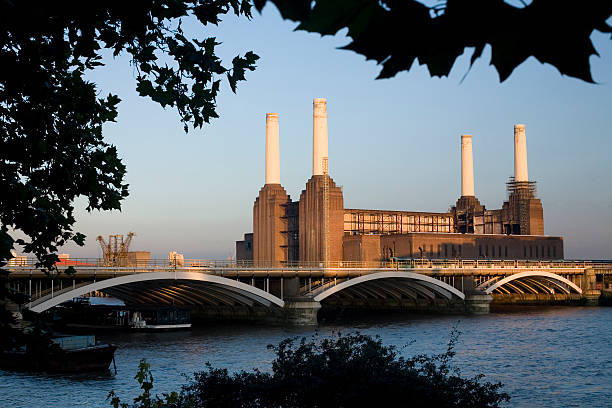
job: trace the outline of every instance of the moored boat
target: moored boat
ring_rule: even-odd
[[[55,308],[52,322],[63,330],[85,330],[89,331],[128,330],[164,331],[171,330],[182,330],[191,328],[190,309],[181,307],[162,305],[129,305],[93,304],[80,300]]]
[[[108,370],[113,359],[117,346],[110,344],[102,344],[96,343],[95,336],[89,335],[87,336],[60,336],[51,340],[58,347],[50,347],[46,353],[29,353],[26,349],[7,351],[0,354],[0,369],[7,370],[22,371],[71,372],[101,371]]]
[[[131,311],[130,327],[139,330],[146,330],[159,331],[187,329],[191,328],[190,313],[188,309],[178,308],[173,306],[167,307],[148,307],[141,306],[137,309]]]

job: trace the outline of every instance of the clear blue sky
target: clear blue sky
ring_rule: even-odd
[[[564,235],[566,258],[612,259],[612,40],[597,32],[592,37],[601,56],[591,58],[593,76],[598,86],[560,75],[556,69],[531,59],[519,67],[507,81],[500,85],[496,71],[489,66],[490,50],[479,60],[462,83],[471,51],[457,62],[449,78],[432,78],[421,65],[390,80],[375,81],[379,68],[356,53],[335,49],[349,42],[341,33],[334,38],[293,31],[295,24],[282,20],[274,6],[267,6],[262,16],[256,13],[252,21],[228,16],[219,27],[204,32],[224,42],[217,51],[227,64],[235,54],[253,50],[260,56],[256,71],[249,73],[234,96],[225,82],[218,100],[220,119],[185,136],[176,113],[135,94],[134,74],[126,58],[110,59],[107,66],[89,75],[101,85],[101,93],[115,92],[122,98],[118,122],[105,127],[105,137],[117,147],[128,168],[129,197],[124,202],[122,212],[86,213],[83,200],[77,201],[77,229],[88,236],[85,248],[70,245],[62,249],[73,257],[100,256],[95,236],[135,231],[133,250],[150,250],[153,257],[163,258],[173,249],[190,258],[226,258],[234,252],[234,241],[252,229],[252,205],[264,180],[265,112],[280,113],[281,183],[295,200],[311,174],[312,134],[312,98],[325,97],[328,101],[330,174],[344,189],[345,207],[429,211],[446,211],[460,195],[460,134],[473,134],[476,196],[490,209],[500,208],[506,196],[505,183],[513,171],[513,123],[526,123],[530,180],[538,181],[538,193],[543,202],[546,235]]]

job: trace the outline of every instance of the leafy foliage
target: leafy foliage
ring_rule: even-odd
[[[238,81],[245,80],[245,72],[254,69],[257,56],[251,52],[234,58],[228,69],[215,54],[216,38],[188,39],[181,26],[183,18],[195,18],[205,27],[220,22],[221,16],[230,12],[251,18],[251,3],[247,0],[138,0],[123,2],[93,2],[84,7],[81,2],[67,0],[56,2],[41,1],[23,2],[0,0],[0,102],[0,260],[0,267],[9,259],[13,241],[8,229],[19,230],[28,238],[15,240],[26,252],[36,254],[42,267],[51,268],[58,259],[54,253],[70,239],[81,246],[86,238],[72,229],[74,223],[73,200],[81,195],[88,199],[88,211],[120,209],[121,200],[128,195],[128,186],[124,183],[125,169],[115,147],[103,141],[102,125],[116,120],[119,97],[115,95],[100,97],[97,85],[84,79],[86,73],[104,64],[102,52],[109,49],[114,56],[127,53],[135,70],[138,92],[165,107],[176,108],[186,132],[190,126],[197,128],[217,117],[215,102],[222,76],[226,76],[234,92]]]
[[[21,332],[12,327],[15,321],[15,320],[10,311],[4,307],[0,307],[0,352],[7,350],[10,350],[18,346],[18,339]],[[0,270],[0,292],[0,300],[6,299],[7,295],[6,285],[4,284],[7,279],[4,271]]]
[[[39,264],[53,280],[57,274],[57,249],[71,240],[83,246],[85,236],[73,230],[75,197],[86,197],[88,210],[117,210],[129,192],[125,179],[126,169],[114,147],[103,140],[103,125],[117,120],[119,97],[111,94],[101,98],[97,85],[85,79],[86,73],[103,65],[103,52],[109,49],[114,57],[127,52],[136,73],[136,88],[141,96],[148,97],[162,106],[176,109],[187,133],[190,126],[197,128],[217,117],[215,100],[219,90],[221,78],[226,75],[232,90],[236,91],[237,82],[245,79],[245,72],[254,69],[257,56],[252,51],[234,58],[228,69],[215,54],[216,38],[188,39],[180,26],[184,18],[195,18],[204,27],[219,24],[221,16],[230,13],[251,18],[251,3],[247,0],[142,0],[81,3],[73,0],[27,2],[0,0],[0,163],[0,321],[0,349],[9,349],[26,340],[12,326],[14,320],[3,304],[6,297],[18,303],[18,298],[6,292],[7,272],[1,269],[11,257],[10,251],[15,243],[23,246],[25,252],[36,255]],[[24,238],[14,239],[12,231],[19,231]],[[69,268],[66,273],[73,276],[75,269]]]
[[[146,408],[155,408],[176,407],[179,401],[178,399],[179,395],[177,392],[165,393],[162,398],[157,395],[153,397],[151,393],[153,386],[154,379],[149,365],[144,358],[139,362],[139,369],[137,373],[134,377],[138,382],[142,391],[141,395],[137,396],[134,400],[133,407]],[[131,406],[127,403],[122,403],[119,397],[112,391],[108,394],[107,399],[113,408],[128,408]]]
[[[499,390],[503,385],[482,382],[482,375],[471,378],[463,378],[458,369],[452,367],[453,350],[458,334],[453,334],[446,353],[433,356],[419,355],[409,359],[402,358],[395,347],[383,345],[381,339],[355,333],[321,340],[316,338],[309,341],[303,338],[298,342],[294,339],[286,339],[273,348],[276,354],[271,373],[241,371],[230,375],[226,369],[216,369],[208,366],[206,371],[196,373],[193,381],[182,388],[180,394],[170,394],[154,400],[161,405],[149,405],[152,382],[148,365],[140,377],[151,379],[143,389],[143,398],[135,400],[133,407],[225,407],[230,408],[245,407],[290,408],[400,406],[431,407],[497,407],[509,400],[509,396]],[[111,405],[115,408],[130,406],[120,404],[120,400],[111,392]]]
[[[472,65],[482,54],[486,45],[490,45],[492,52],[491,64],[495,67],[502,82],[508,78],[516,67],[532,56],[542,63],[554,65],[562,74],[592,82],[589,59],[593,55],[598,55],[590,39],[591,33],[595,30],[612,34],[612,27],[605,22],[612,14],[612,2],[605,0],[593,0],[584,2],[547,0],[520,1],[524,7],[516,7],[503,0],[446,0],[429,7],[417,0],[287,0],[269,0],[277,6],[283,18],[299,22],[297,29],[331,36],[346,28],[352,41],[342,48],[354,51],[383,65],[378,78],[391,78],[401,71],[409,71],[415,61],[425,65],[432,76],[448,76],[457,58],[469,47],[476,48],[471,59]],[[268,0],[254,0],[255,5],[260,12]]]

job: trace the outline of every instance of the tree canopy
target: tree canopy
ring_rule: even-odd
[[[152,394],[153,378],[148,363],[141,361],[139,373],[135,377],[141,385],[142,394],[134,399],[134,404],[122,403],[119,397],[111,391],[109,398],[113,408],[185,407],[200,408],[214,407],[219,408],[317,408],[395,406],[428,407],[450,407],[475,408],[498,407],[510,399],[509,395],[501,391],[502,384],[482,381],[483,375],[465,378],[452,363],[457,335],[453,333],[446,352],[435,356],[419,355],[409,358],[402,357],[396,347],[384,345],[380,338],[355,333],[322,339],[317,338],[287,339],[274,346],[268,346],[276,353],[269,373],[256,370],[230,373],[225,369],[216,369],[209,365],[206,370],[195,374],[194,379],[180,390],[159,397]]]
[[[490,45],[492,54],[491,63],[497,71],[502,82],[507,79],[516,67],[533,55],[539,62],[554,65],[562,74],[592,82],[589,58],[597,53],[590,38],[594,30],[610,34],[612,27],[605,22],[612,14],[612,2],[604,0],[570,1],[546,0],[515,0],[519,7],[502,0],[450,0],[435,2],[411,0],[253,0],[259,11],[268,3],[276,4],[283,18],[298,22],[297,29],[331,36],[345,28],[351,40],[343,49],[351,50],[383,66],[377,78],[390,78],[403,71],[409,71],[415,61],[426,66],[432,76],[448,76],[457,58],[469,47],[476,49],[471,58],[471,65],[481,56],[486,46]],[[431,7],[424,3],[435,3]]]
[[[191,127],[197,128],[217,117],[215,101],[222,78],[226,77],[232,90],[236,91],[237,83],[245,79],[245,72],[254,69],[257,55],[250,51],[235,57],[227,67],[214,53],[219,42],[213,37],[187,38],[182,28],[183,18],[196,18],[201,24],[203,34],[208,25],[216,25],[227,12],[251,19],[251,3],[247,0],[136,0],[124,2],[93,2],[84,7],[82,2],[70,0],[54,2],[43,1],[25,2],[0,0],[0,148],[0,266],[8,259],[14,242],[21,244],[26,252],[35,254],[43,266],[51,268],[57,259],[55,251],[70,240],[82,245],[85,237],[74,231],[74,198],[81,196],[87,197],[88,211],[120,209],[122,199],[128,195],[124,166],[115,147],[103,141],[102,125],[116,120],[119,97],[112,94],[101,98],[96,84],[85,79],[86,73],[104,64],[102,52],[109,49],[113,55],[128,54],[135,71],[136,88],[140,95],[149,98],[162,106],[175,108],[186,131]],[[26,238],[15,240],[9,233],[9,228],[21,231]]]
[[[34,254],[43,270],[54,270],[58,248],[70,241],[83,246],[85,235],[74,231],[74,199],[85,196],[88,211],[120,209],[122,200],[129,194],[125,180],[126,168],[114,147],[103,140],[103,124],[116,121],[120,99],[117,95],[100,96],[98,84],[86,80],[86,73],[105,64],[103,55],[128,55],[135,74],[136,89],[140,95],[177,111],[186,133],[190,127],[197,128],[217,117],[216,98],[224,76],[235,93],[238,82],[244,80],[246,71],[253,70],[258,56],[250,51],[233,58],[230,64],[224,64],[214,52],[219,40],[204,35],[207,26],[219,24],[222,16],[229,13],[251,19],[252,4],[247,0],[148,0],[81,2],[72,0],[27,2],[8,0],[0,0],[0,144],[0,350],[9,349],[37,336],[24,337],[12,327],[13,317],[4,307],[5,297],[19,303],[24,298],[7,291],[7,272],[2,268],[12,256],[10,252],[16,242],[27,252]],[[184,18],[197,19],[202,29],[197,38],[188,38],[182,28]],[[15,230],[23,237],[15,240]]]

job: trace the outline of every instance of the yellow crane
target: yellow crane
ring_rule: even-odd
[[[102,236],[98,236],[97,239],[102,249],[104,266],[126,266],[129,248],[132,239],[135,234],[132,232],[128,232],[126,239],[123,234],[109,235],[107,242]]]

